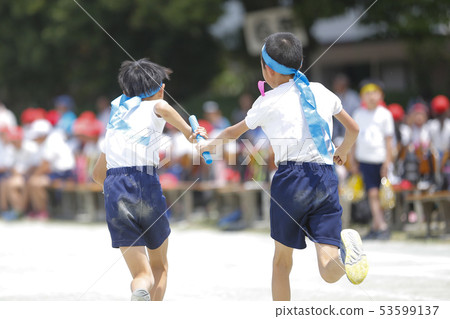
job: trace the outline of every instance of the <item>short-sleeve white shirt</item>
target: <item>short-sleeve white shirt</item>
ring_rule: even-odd
[[[394,122],[391,113],[384,106],[378,106],[374,109],[372,111],[362,107],[356,110],[353,117],[359,126],[360,131],[357,139],[355,156],[358,161],[366,163],[378,164],[383,163],[386,159],[386,137],[393,136],[394,134]]]
[[[132,108],[125,113],[121,115],[128,125],[129,129],[124,129],[108,128],[106,132],[103,149],[106,157],[107,164],[107,168],[142,166],[153,166],[158,167],[159,163],[159,150],[161,142],[163,129],[166,123],[164,119],[157,116],[154,110],[155,105],[163,100],[154,100],[150,101],[143,101],[137,106]]]
[[[428,131],[430,135],[431,142],[440,152],[444,152],[450,149],[450,119],[444,119],[443,126],[438,119],[429,120],[427,124]]]
[[[264,132],[269,139],[275,155],[275,164],[286,161],[323,163],[331,165],[334,163],[326,161],[320,154],[311,136],[308,125],[305,119],[300,100],[300,92],[292,79],[290,81],[282,84],[273,90],[266,92],[265,96],[260,96],[254,103],[252,107],[248,112],[245,121],[246,125],[251,129],[261,126]],[[325,120],[329,127],[331,133],[333,129],[332,117],[342,111],[342,105],[340,100],[336,95],[319,83],[315,82],[311,82],[310,87],[316,102],[317,111],[321,117]],[[331,143],[328,150],[331,152]]]
[[[59,130],[55,130],[51,133],[50,133],[44,142],[41,147],[41,159],[49,162],[51,171],[54,172],[62,172],[74,169],[75,167],[75,159],[72,150],[66,140],[65,134]]]

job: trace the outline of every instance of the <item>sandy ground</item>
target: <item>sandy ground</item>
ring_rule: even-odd
[[[119,251],[111,248],[108,230],[105,224],[80,224],[74,223],[21,221],[13,223],[0,222],[0,300],[130,300],[129,284],[131,277]],[[169,240],[169,280],[165,300],[256,301],[271,301],[270,283],[273,243],[267,231],[224,232],[213,229],[188,228],[175,225]],[[411,241],[367,242],[365,248],[370,264],[370,272],[364,283],[355,287],[345,278],[334,284],[328,284],[322,281],[318,273],[314,246],[310,243],[306,250],[294,252],[294,266],[291,277],[292,294],[293,300],[357,300],[361,301],[382,300],[450,300],[450,242],[430,241]]]

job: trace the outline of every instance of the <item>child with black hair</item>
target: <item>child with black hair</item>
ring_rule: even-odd
[[[342,230],[341,217],[342,211],[338,194],[338,180],[334,170],[333,161],[341,166],[346,162],[347,154],[356,140],[359,129],[356,123],[343,108],[338,97],[319,83],[310,83],[304,74],[300,72],[303,56],[301,43],[292,33],[274,33],[267,38],[262,49],[261,67],[264,79],[274,89],[266,93],[261,91],[262,95],[255,101],[244,120],[222,131],[216,138],[226,141],[236,139],[248,130],[261,126],[271,143],[275,156],[275,163],[278,167],[271,184],[271,202],[270,213],[271,235],[275,242],[275,251],[273,263],[272,294],[274,300],[290,300],[290,287],[289,276],[292,266],[293,248],[302,249],[306,248],[305,235],[315,243],[320,274],[326,282],[336,282],[346,273],[351,283],[358,284],[364,280],[368,270],[367,259],[362,249],[362,243],[358,233],[353,230]],[[331,141],[332,123],[333,115],[343,124],[346,130],[342,144],[335,150]],[[213,151],[216,141],[210,140],[197,146],[200,151]],[[339,257],[339,246],[341,249],[342,262]]]
[[[168,238],[170,231],[166,210],[166,204],[157,173],[160,143],[164,126],[168,122],[184,134],[192,144],[199,133],[207,139],[206,131],[201,126],[194,134],[191,128],[173,108],[163,99],[165,86],[163,81],[169,79],[170,70],[146,59],[135,61],[126,61],[121,64],[118,79],[123,94],[113,101],[110,119],[107,128],[103,149],[94,169],[93,177],[96,182],[103,185],[108,228],[112,239],[112,246],[121,250],[133,278],[131,285],[132,301],[163,300],[166,287],[168,263],[167,258]]]

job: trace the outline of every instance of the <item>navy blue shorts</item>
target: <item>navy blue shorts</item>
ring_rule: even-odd
[[[67,171],[57,172],[52,172],[48,174],[48,176],[50,179],[52,181],[60,179],[63,180],[74,179],[74,174],[72,170],[65,170]]]
[[[158,175],[153,167],[123,167],[121,168],[113,168],[107,170],[107,176],[104,183],[104,192],[107,224],[110,232],[113,247],[147,246],[150,249],[157,249],[167,239],[171,231],[166,213],[166,201],[163,195]]]
[[[370,190],[372,188],[379,188],[381,184],[381,176],[380,172],[381,170],[382,164],[381,164],[359,163],[359,169],[362,175],[362,176],[366,191]]]
[[[271,227],[271,237],[286,246],[293,248],[302,249],[306,248],[305,236],[309,237],[312,242],[340,246],[340,234],[342,227],[341,217],[342,213],[342,208],[339,202],[338,187],[338,180],[332,165],[313,163],[303,163],[287,162],[280,165],[272,180],[271,189],[270,221]]]

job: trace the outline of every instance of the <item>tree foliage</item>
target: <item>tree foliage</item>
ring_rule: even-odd
[[[130,59],[120,46],[136,59],[147,57],[174,70],[168,90],[175,98],[185,97],[203,90],[221,67],[221,57],[220,45],[209,35],[208,28],[220,15],[222,0],[99,0],[93,1],[81,0],[10,0],[0,2],[0,40],[0,98],[18,111],[33,102],[43,106],[50,105],[53,97],[58,94],[67,93],[72,94],[79,104],[86,104],[93,101],[99,94],[108,94],[111,98],[120,93],[116,78],[121,61]],[[78,6],[77,2],[110,34],[113,40]]]

